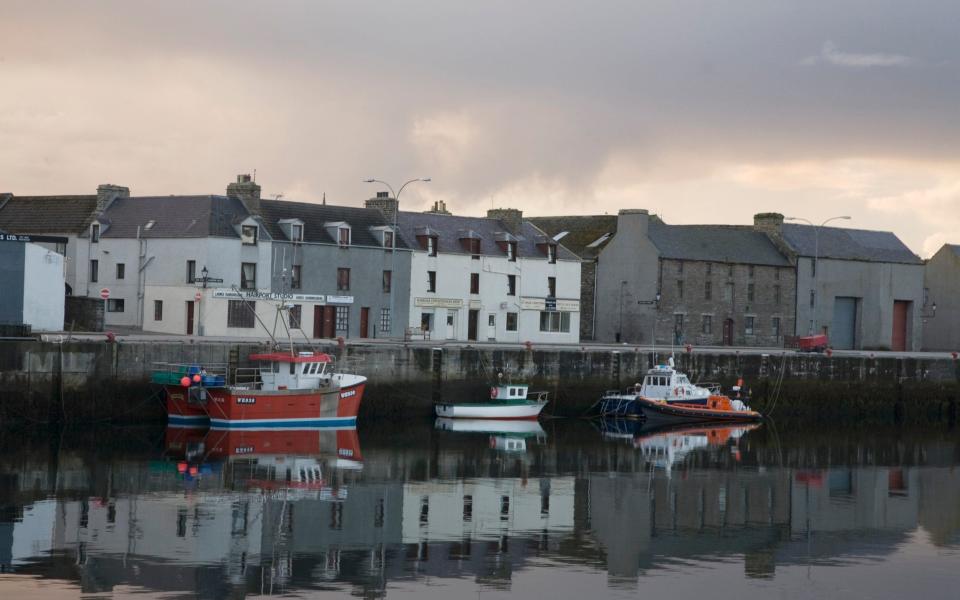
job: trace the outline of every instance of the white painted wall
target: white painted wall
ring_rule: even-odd
[[[572,477],[533,479],[525,480],[510,478],[441,482],[437,481],[406,483],[403,489],[403,518],[402,541],[406,544],[423,541],[461,540],[467,533],[473,539],[498,539],[501,535],[544,530],[556,531],[571,530],[574,524],[574,481]],[[464,520],[464,496],[472,496],[472,515],[469,521]],[[549,510],[543,514],[541,500],[543,495],[549,496]],[[501,513],[503,496],[508,498],[508,508],[506,516]],[[423,502],[427,504],[426,523],[421,520]]]
[[[556,277],[557,299],[579,302],[580,292],[580,261],[559,260],[551,265],[546,259],[522,258],[512,263],[506,257],[482,256],[477,261],[469,255],[444,253],[431,257],[424,250],[413,253],[411,269],[410,325],[414,327],[420,325],[422,313],[433,313],[432,339],[450,339],[468,341],[468,310],[479,309],[477,341],[492,341],[514,343],[577,343],[579,339],[579,311],[571,312],[569,333],[540,332],[540,310],[522,310],[521,298],[545,298],[548,293],[548,276]],[[459,301],[460,308],[419,306],[418,299],[434,299],[438,301]],[[509,311],[518,313],[518,331],[506,331],[506,315]],[[478,273],[480,277],[479,294],[470,294],[470,273]],[[517,276],[517,292],[515,296],[508,295],[507,275]],[[437,271],[436,293],[428,292],[428,271]],[[492,337],[488,324],[490,315],[494,315],[495,324]],[[447,316],[453,315],[453,331],[448,331]]]
[[[64,324],[64,297],[65,293],[64,256],[36,244],[25,243],[23,322],[32,326],[34,331],[62,331]]]

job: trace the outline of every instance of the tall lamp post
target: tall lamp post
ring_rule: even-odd
[[[394,283],[396,252],[396,241],[398,234],[397,222],[399,209],[399,197],[402,192],[409,184],[417,182],[432,182],[430,177],[409,179],[402,184],[396,193],[391,185],[385,181],[379,179],[371,178],[364,180],[364,183],[379,183],[387,187],[396,203],[396,206],[393,212],[393,227],[392,232],[393,238],[391,252],[391,266],[389,300],[390,328],[389,334],[392,335],[396,318],[394,310]]]
[[[814,292],[811,317],[809,321],[809,327],[808,334],[812,336],[817,329],[817,308],[819,300],[818,278],[819,274],[818,262],[819,256],[819,235],[820,229],[830,222],[836,220],[850,220],[851,216],[832,216],[818,225],[805,218],[799,217],[785,217],[785,220],[805,222],[814,228],[815,248],[813,266],[813,288]]]

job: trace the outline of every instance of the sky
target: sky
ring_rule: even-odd
[[[167,0],[163,2],[2,0],[0,4],[0,191],[21,194],[91,194],[101,182],[128,185],[133,195],[222,193],[237,174],[255,172],[265,196],[357,206],[381,188],[362,180],[380,178],[397,187],[409,178],[430,177],[432,182],[410,184],[399,197],[405,210],[424,210],[441,198],[455,214],[482,215],[490,207],[520,207],[526,216],[615,213],[621,208],[647,208],[671,223],[751,223],[753,213],[774,211],[816,222],[849,214],[844,226],[895,231],[915,252],[927,258],[945,242],[960,243],[960,6],[956,0],[795,0],[606,0],[600,3],[562,0],[477,1]]]

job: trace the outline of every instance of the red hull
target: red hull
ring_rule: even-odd
[[[192,423],[203,424],[208,418],[211,426],[241,426],[270,428],[289,427],[354,427],[365,387],[365,382],[333,391],[315,391],[309,392],[289,391],[231,390],[227,388],[206,388],[207,399],[205,404],[188,403],[186,388],[166,386],[168,415],[172,424],[188,425]]]

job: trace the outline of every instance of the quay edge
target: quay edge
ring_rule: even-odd
[[[541,348],[387,343],[351,343],[340,349],[334,344],[318,344],[319,348],[334,353],[370,379],[360,418],[429,416],[435,399],[483,396],[496,373],[502,371],[531,384],[531,388],[551,391],[551,404],[545,412],[559,416],[580,416],[604,390],[623,388],[639,380],[650,365],[667,359],[668,350],[582,346]],[[955,421],[960,390],[960,362],[949,355],[800,354],[790,351],[741,351],[700,349],[676,354],[677,367],[696,381],[717,381],[728,386],[742,376],[753,393],[753,406],[764,412],[772,410],[776,416],[819,419],[892,419],[902,421]],[[160,362],[224,363],[244,367],[248,355],[265,348],[257,342],[123,340],[119,342],[13,340],[0,342],[0,425],[18,422],[130,422],[163,421],[164,415],[157,389],[148,383],[153,363]]]

